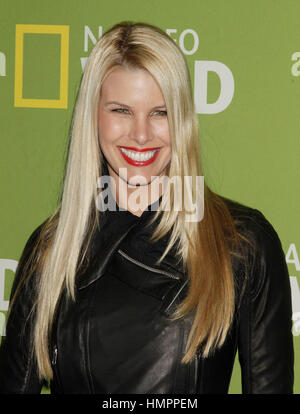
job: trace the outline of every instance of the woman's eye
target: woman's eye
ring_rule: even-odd
[[[124,108],[116,108],[112,110],[113,112],[122,113],[128,113],[128,109]]]
[[[157,111],[155,111],[154,114],[157,115],[162,116],[166,116],[167,115],[167,111],[159,110]]]

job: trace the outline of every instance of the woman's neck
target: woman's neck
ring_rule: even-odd
[[[146,185],[131,185],[123,179],[121,178],[113,171],[109,168],[110,177],[114,180],[110,180],[111,184],[111,191],[115,198],[116,202],[120,208],[127,210],[133,214],[140,217],[145,209],[146,210],[148,206],[153,204],[159,199],[163,192],[163,186],[156,177],[153,181]]]
[[[162,194],[162,190],[155,185],[153,181],[147,185],[133,186],[127,183],[119,177],[118,177],[116,192],[116,200],[119,207],[123,208],[129,211],[134,215],[141,216],[144,210],[146,210],[148,206],[153,204],[159,199]]]

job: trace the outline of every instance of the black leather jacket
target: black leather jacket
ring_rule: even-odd
[[[253,242],[255,249],[248,256],[249,277],[245,278],[242,263],[234,258],[234,269],[236,288],[236,305],[235,318],[225,344],[210,357],[203,359],[199,351],[191,364],[180,364],[191,323],[190,317],[172,323],[168,317],[187,292],[188,282],[172,250],[159,266],[155,263],[167,243],[167,236],[155,244],[149,244],[148,237],[152,230],[145,226],[155,212],[145,210],[140,218],[127,211],[110,212],[104,216],[102,224],[104,230],[95,234],[91,247],[88,266],[76,280],[76,303],[68,301],[64,294],[60,302],[49,347],[54,373],[51,389],[53,393],[149,394],[212,393],[227,393],[237,350],[241,368],[243,393],[292,393],[294,376],[293,368],[294,358],[292,331],[292,315],[289,276],[281,243],[273,227],[259,211],[242,205],[224,198],[230,209],[239,229]],[[31,308],[34,292],[32,278],[19,296],[7,325],[0,352],[0,389],[2,393],[40,393],[42,385],[38,378],[34,359],[30,353],[32,346],[32,323],[25,321]],[[21,277],[23,265],[41,226],[38,227],[28,240],[19,263],[13,287],[14,291]]]

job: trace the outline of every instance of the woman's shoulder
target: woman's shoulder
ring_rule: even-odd
[[[279,236],[273,225],[260,210],[256,209],[235,201],[222,197],[228,208],[236,224],[238,232],[249,241],[242,244],[244,250],[247,268],[250,272],[249,277],[253,297],[255,297],[262,287],[275,286],[286,291],[289,289],[289,276],[285,256]]]
[[[47,219],[46,219],[36,227],[34,227],[26,241],[24,246],[23,251],[21,256],[28,256],[32,251],[32,250],[37,243],[49,219],[48,217]]]
[[[222,201],[225,203],[234,221],[238,231],[245,236],[258,243],[259,241],[280,242],[278,234],[273,225],[265,215],[259,209],[255,208],[234,200],[221,196]]]
[[[41,234],[48,219],[46,219],[36,227],[33,227],[26,241],[24,249],[32,247],[38,239]]]
[[[21,253],[15,275],[14,285],[18,284],[20,279],[23,279],[24,271],[29,268],[36,257],[34,257],[38,254],[37,250],[38,244],[40,240],[41,235],[49,218],[48,218],[32,230],[29,236],[26,241]]]

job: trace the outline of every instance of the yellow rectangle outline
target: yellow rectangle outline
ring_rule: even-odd
[[[14,105],[16,107],[48,108],[56,108],[67,109],[68,101],[68,83],[69,47],[69,26],[65,25],[40,25],[20,24],[16,24],[16,34],[15,57],[15,82]],[[58,100],[52,99],[26,99],[22,97],[23,85],[23,65],[24,43],[24,34],[57,34],[61,35],[60,69],[60,97]]]

